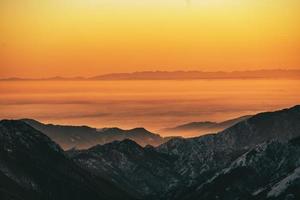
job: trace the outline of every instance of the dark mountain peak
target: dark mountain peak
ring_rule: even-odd
[[[98,145],[88,150],[83,150],[69,154],[74,161],[90,171],[96,176],[104,174],[106,175],[121,187],[130,191],[142,199],[146,200],[155,199],[161,199],[156,197],[158,197],[170,187],[179,181],[175,171],[172,170],[173,158],[165,154],[156,151],[156,148],[148,146],[144,148],[139,145],[135,142],[128,139],[121,141],[116,141],[103,145]]]
[[[125,139],[121,141],[113,141],[113,142],[101,145],[97,145],[87,150],[90,151],[99,152],[106,151],[117,151],[125,153],[134,153],[142,151],[144,149],[140,145],[133,141],[129,139]]]
[[[0,121],[0,125],[1,125],[8,128],[10,127],[11,128],[17,128],[15,129],[22,128],[28,128],[28,125],[24,122],[20,120],[11,120],[5,119]]]
[[[134,128],[127,131],[136,132],[147,133],[151,133],[151,132],[142,127],[138,127]]]
[[[47,136],[32,127],[23,121],[19,120],[2,120],[0,123],[0,199],[2,200],[4,195],[4,200],[6,200],[6,194],[13,194],[23,200],[44,199],[58,199],[65,200],[69,199],[78,200],[83,199],[96,200],[101,199],[105,200],[122,199],[133,199],[124,192],[110,182],[100,177],[95,178],[88,172],[84,170],[67,157],[63,150]]]
[[[295,111],[300,112],[300,105],[296,105],[288,109],[283,109],[286,110],[291,110]]]
[[[106,144],[103,146],[115,147],[117,149],[124,150],[135,149],[139,149],[137,150],[144,149],[141,146],[134,141],[129,139],[125,139],[121,141],[115,141],[111,143]]]
[[[134,141],[129,139],[125,139],[121,141],[116,141],[112,142],[115,143],[119,145],[120,146],[136,147],[142,147]]]
[[[99,132],[103,132],[118,133],[125,131],[124,130],[117,127],[108,127],[100,129],[99,128]]]
[[[268,112],[260,113],[240,122],[229,128],[217,134],[217,138],[221,140],[229,145],[233,148],[248,148],[265,141],[275,139],[283,141],[286,141],[296,137],[300,136],[300,106],[290,108],[272,112]]]
[[[26,123],[20,120],[3,120],[1,121],[0,122],[0,138],[3,142],[3,145],[9,148],[8,146],[12,147],[11,151],[14,149],[18,150],[18,151],[27,149],[34,150],[34,149],[39,150],[49,150],[46,148],[49,148],[57,152],[63,152],[63,151],[56,143],[52,142],[50,138],[38,131],[33,128]],[[40,152],[34,152],[37,154]]]
[[[72,125],[61,125],[49,123],[50,124],[45,124],[41,122],[34,119],[26,118],[22,119],[19,120],[23,121],[32,126],[35,128],[36,127],[51,127],[52,129],[56,128],[65,129],[63,128],[68,129],[74,129],[72,130],[76,129],[89,130],[95,131],[96,129],[97,128],[93,128],[89,126],[83,125],[76,126]]]
[[[290,117],[297,117],[293,115],[298,115],[299,118],[300,112],[300,105],[297,105],[292,107],[280,110],[268,112],[263,112],[255,115],[249,118],[249,120],[265,118],[284,117],[290,114]]]
[[[148,137],[153,138],[153,137],[160,138],[161,140],[161,136],[158,134],[153,133],[142,127],[137,127],[139,128],[135,128],[125,131],[127,132],[126,134],[130,136],[135,135],[135,136]],[[146,138],[148,139],[150,138]]]
[[[0,121],[0,125],[7,127],[13,127],[18,126],[16,127],[23,126],[24,126],[24,123],[22,121],[16,120],[12,120],[4,119]]]
[[[146,134],[155,135],[155,134],[149,131],[142,127],[138,127],[130,129],[123,129],[116,127],[112,127],[110,128],[104,128],[100,129],[100,132],[109,133],[127,134]]]
[[[27,123],[30,124],[35,124],[42,125],[44,124],[34,119],[28,118],[24,118],[19,120]]]
[[[159,135],[151,132],[142,127],[138,127],[138,128],[129,129],[111,128],[106,128],[101,130],[100,132],[103,133],[103,136],[106,136],[105,141],[105,143],[109,143],[115,140],[122,141],[120,140],[128,139],[132,140],[143,146],[145,146],[149,144],[152,145],[156,146],[164,142],[166,140]]]

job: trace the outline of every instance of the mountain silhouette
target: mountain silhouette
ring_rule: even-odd
[[[130,139],[135,141],[143,146],[149,145],[148,144],[156,146],[168,140],[167,138],[165,139],[159,135],[152,133],[147,130],[143,128],[137,128],[125,130],[118,128],[108,128],[98,129],[86,126],[74,126],[62,125],[44,124],[38,121],[31,119],[21,119],[25,122],[34,128],[42,132],[59,144],[65,149],[76,148],[82,149],[91,147],[98,144],[103,144],[112,142],[117,140],[120,141],[126,139]]]
[[[133,142],[127,141],[119,142],[93,147],[87,150],[78,151],[74,150],[68,154],[74,161],[92,173],[96,176],[101,176],[105,174],[109,176],[115,176],[115,181],[119,183],[122,188],[145,199],[179,199],[218,199],[218,195],[213,197],[215,187],[208,185],[207,196],[205,196],[206,189],[198,191],[201,186],[206,184],[215,177],[222,173],[244,156],[252,154],[261,146],[268,146],[266,157],[253,157],[254,161],[260,158],[262,163],[253,166],[257,173],[254,177],[263,176],[264,171],[259,169],[262,164],[271,166],[266,166],[266,170],[270,170],[270,175],[264,179],[265,186],[271,189],[268,184],[272,182],[270,176],[276,174],[277,167],[271,164],[278,160],[269,160],[279,153],[275,150],[282,148],[282,152],[285,152],[290,145],[293,139],[300,137],[300,106],[296,106],[291,108],[272,112],[260,113],[242,121],[218,133],[188,139],[180,138],[175,138],[157,147],[148,146],[144,148]],[[251,186],[251,190],[249,190],[248,179],[242,177],[248,175],[242,171],[241,174],[233,175],[238,181],[236,184],[244,185],[240,192],[233,196],[229,193],[224,196],[225,200],[232,197],[255,198],[259,198],[248,191],[254,192],[262,186],[258,184]],[[282,176],[278,174],[283,181],[288,176],[295,170],[300,160],[293,160],[300,156],[291,152],[297,152],[292,149],[281,155],[282,159],[290,156],[294,164],[289,168],[283,168]],[[228,179],[221,177],[221,182],[214,183],[220,188],[220,193],[223,192],[222,185],[234,188],[231,184],[229,175]],[[297,187],[297,180],[290,190],[294,196],[296,195],[294,187]],[[290,193],[282,193],[285,198]],[[278,143],[278,148],[271,146]],[[274,186],[280,183],[275,181]]]
[[[25,123],[21,121],[3,120],[0,123],[0,194],[1,200],[15,199],[18,200],[41,200],[56,199],[67,200],[71,199],[76,200],[86,199],[93,200],[105,199],[109,200],[114,199],[118,200],[125,199],[134,199],[125,192],[117,187],[109,181],[100,177],[95,178],[88,172],[84,170],[67,157],[62,149],[48,137]]]
[[[229,200],[233,199],[258,200],[268,199],[272,200],[299,199],[300,183],[300,105],[291,108],[270,112],[261,113],[248,117],[220,132],[192,138],[172,138],[166,142],[156,147],[149,145],[143,146],[127,138],[123,140],[102,144],[98,144],[87,149],[72,149],[65,151],[48,137],[23,121],[4,120],[0,122],[0,197],[5,200],[12,199],[16,200],[43,199],[112,199],[170,200],[219,199]],[[93,133],[114,135],[125,130],[116,128],[99,130],[82,126],[82,130]],[[130,131],[133,136],[138,135],[142,132],[146,135],[151,134],[142,128],[137,128]],[[52,125],[46,125],[46,129],[53,126],[54,134],[60,126]],[[72,126],[69,131],[71,135]],[[79,130],[76,126],[74,130]]]
[[[292,69],[288,70],[280,69],[274,69],[266,70],[262,69],[262,70],[235,71],[140,71],[129,73],[114,73],[98,75],[93,76],[89,77],[83,77],[79,76],[75,77],[67,77],[57,76],[45,78],[30,78],[14,77],[4,78],[0,79],[0,81],[76,81],[115,80],[195,80],[200,79],[204,80],[211,79],[300,79],[300,70]]]
[[[236,124],[251,117],[250,115],[246,115],[248,116],[244,116],[228,120],[221,122],[212,122],[208,121],[198,122],[193,122],[184,124],[171,128],[166,128],[159,131],[159,132],[163,133],[172,134],[179,134],[187,136],[197,136],[205,134],[219,132]]]

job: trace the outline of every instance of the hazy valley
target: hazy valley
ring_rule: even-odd
[[[118,80],[96,81],[61,81],[57,80],[41,81],[0,81],[0,89],[1,93],[0,100],[0,119],[12,119],[31,118],[46,123],[80,126],[85,125],[92,127],[118,127],[122,129],[131,129],[135,127],[143,127],[151,132],[158,133],[164,136],[180,136],[191,137],[200,135],[194,132],[175,133],[161,132],[162,129],[175,127],[183,124],[206,121],[219,123],[242,116],[251,115],[261,112],[275,110],[297,104],[300,100],[299,94],[300,90],[298,86],[300,83],[299,79],[214,79],[212,80]],[[220,130],[215,128],[214,132]]]

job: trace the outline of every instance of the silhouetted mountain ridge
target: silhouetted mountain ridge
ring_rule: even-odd
[[[209,72],[203,71],[145,71],[129,73],[118,73],[106,74],[89,78],[89,79],[94,80],[184,80],[207,79],[253,79],[276,78],[293,78],[300,79],[300,70],[287,70],[275,69],[273,70],[259,70],[237,71],[213,71]]]
[[[0,121],[0,178],[0,197],[5,200],[8,199],[15,199],[30,200],[41,199],[45,200],[49,199],[70,199],[77,200],[85,199],[94,200],[105,199],[109,200],[114,199],[134,199],[108,181],[100,177],[93,177],[89,172],[85,171],[66,156],[63,150],[47,136],[36,130],[22,121],[6,120]]]
[[[248,116],[244,116],[228,120],[221,122],[213,122],[209,121],[197,122],[193,122],[184,124],[171,128],[166,128],[161,130],[160,132],[164,133],[173,134],[179,134],[192,136],[196,136],[203,135],[205,134],[218,132],[230,127],[238,123],[251,117],[251,115],[246,115]]]
[[[31,119],[22,119],[22,120],[36,129],[42,132],[59,144],[65,149],[69,149],[75,147],[81,149],[90,147],[99,144],[103,144],[112,142],[116,140],[120,141],[126,139],[130,139],[135,141],[143,146],[149,145],[148,144],[156,146],[163,143],[167,140],[159,135],[151,132],[143,128],[136,128],[125,130],[118,128],[106,128],[98,129],[86,126],[76,126],[62,125],[44,124],[35,120]]]
[[[300,105],[287,109],[271,112],[260,113],[239,122],[221,132],[193,138],[174,138],[156,147],[149,145],[144,147],[129,139],[103,144],[98,144],[86,150],[79,150],[73,149],[65,152],[47,137],[24,123],[19,127],[17,123],[10,126],[0,124],[0,138],[2,153],[0,159],[0,177],[5,176],[0,182],[0,191],[9,198],[17,199],[23,191],[36,185],[40,185],[38,194],[44,194],[45,184],[57,195],[57,199],[63,199],[58,195],[73,195],[73,188],[81,187],[74,193],[77,199],[87,192],[93,200],[94,195],[112,195],[111,190],[117,199],[122,192],[116,188],[125,189],[128,194],[146,200],[167,200],[218,199],[229,200],[233,199],[254,200],[270,199],[275,200],[300,199]],[[49,182],[44,183],[42,178],[38,183],[30,170],[23,173],[24,169],[38,169],[38,177],[46,177]],[[56,193],[60,184],[69,185],[64,192]],[[133,130],[132,134],[143,132],[146,135],[150,134],[141,127]],[[121,130],[113,127],[108,133],[114,135]],[[8,176],[10,171],[16,172],[16,168],[18,173],[13,173],[17,179]],[[12,152],[18,152],[10,159],[6,160]],[[20,178],[20,173],[30,177],[25,179]],[[19,163],[28,162],[25,167]],[[108,131],[95,129],[101,133]],[[51,184],[57,184],[51,188]],[[56,173],[60,172],[59,178]],[[30,152],[29,157],[26,152]],[[19,180],[20,184],[14,180]],[[27,195],[35,194],[31,192]]]
[[[71,156],[75,161],[96,175],[106,174],[107,173],[111,175],[117,174],[116,180],[125,179],[124,181],[118,181],[123,187],[134,193],[137,193],[145,199],[179,199],[198,199],[199,194],[204,200],[206,196],[201,196],[202,192],[198,193],[198,188],[230,166],[238,159],[254,149],[263,143],[269,144],[268,141],[273,140],[281,145],[283,150],[289,145],[288,141],[292,139],[300,136],[300,106],[296,106],[291,108],[273,112],[260,113],[242,121],[225,130],[218,133],[188,139],[180,138],[175,138],[155,148],[150,147],[146,148],[138,147],[127,141],[100,146],[76,153]],[[246,185],[241,193],[241,197],[252,197],[247,191],[247,184],[242,177],[248,174],[242,173],[237,177],[241,183]],[[145,153],[149,148],[155,156],[148,158]],[[272,155],[272,151],[276,155],[276,148],[269,148],[271,149],[267,156]],[[206,199],[218,199],[218,196],[212,196]],[[223,185],[231,182],[227,180]],[[252,188],[258,188],[254,184]],[[271,164],[266,161],[265,165]],[[287,170],[284,174],[290,173]],[[287,153],[283,158],[291,153]],[[161,176],[161,174],[166,174],[166,176]],[[214,187],[210,188],[213,192]],[[274,173],[274,169],[270,166]],[[156,188],[160,185],[159,189]]]
[[[87,150],[74,151],[74,150],[68,152],[69,156],[76,162],[97,176],[104,176],[111,177],[115,184],[119,185],[120,187],[125,188],[143,199],[159,199],[160,195],[171,187],[170,183],[175,183],[180,181],[180,177],[172,170],[172,166],[176,160],[175,157],[165,154],[156,151],[154,147],[150,146],[144,147],[144,148],[133,141],[127,139],[122,141],[114,141],[114,142],[102,145],[98,145]]]
[[[26,78],[16,77],[4,78],[0,79],[0,81],[76,81],[115,80],[192,80],[203,79],[201,80],[210,79],[300,79],[300,70],[294,69],[287,70],[281,69],[275,69],[265,70],[261,70],[235,71],[140,71],[129,73],[117,73],[105,74],[96,76],[88,77],[80,77],[82,76],[74,77],[65,77],[57,76],[45,78]]]

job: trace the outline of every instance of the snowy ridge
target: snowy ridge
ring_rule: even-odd
[[[277,197],[281,194],[286,191],[289,186],[294,182],[298,180],[300,180],[300,167],[299,167],[295,169],[293,173],[292,173],[283,179],[281,181],[271,188],[271,191],[268,192],[267,197]]]

